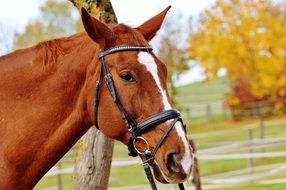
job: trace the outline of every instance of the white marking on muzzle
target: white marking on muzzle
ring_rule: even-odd
[[[157,64],[155,62],[154,58],[147,52],[139,52],[138,55],[138,59],[139,63],[145,65],[147,69],[151,74],[153,78],[156,83],[159,90],[162,96],[162,98],[165,111],[166,110],[172,109],[172,108],[169,101],[167,97],[166,91],[162,88],[158,74]],[[182,126],[180,122],[176,122],[175,127],[176,131],[181,139],[184,145],[185,151],[185,153],[182,160],[182,166],[186,174],[190,174],[189,173],[191,169],[192,162],[191,153],[189,146],[189,144]]]

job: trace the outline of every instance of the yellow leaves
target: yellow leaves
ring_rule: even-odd
[[[253,95],[259,98],[270,96],[276,96],[279,89],[286,86],[286,12],[278,5],[269,0],[260,1],[258,0],[218,0],[214,6],[204,12],[199,21],[198,28],[190,34],[189,42],[190,46],[189,51],[190,56],[198,60],[205,69],[205,74],[209,77],[214,77],[220,68],[226,68],[228,75],[234,80],[241,79],[247,79]]]
[[[236,106],[240,105],[240,101],[239,98],[238,98],[234,96],[227,96],[227,105],[232,106]]]
[[[278,94],[280,97],[286,97],[286,89],[279,89]]]
[[[80,12],[82,7],[84,7],[88,12],[94,16],[98,16],[100,14],[100,10],[96,7],[97,1],[95,0],[71,0]]]

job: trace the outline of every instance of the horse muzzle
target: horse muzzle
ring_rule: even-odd
[[[167,153],[166,151],[164,158],[161,158],[159,154],[155,160],[151,165],[153,169],[155,177],[159,182],[164,183],[169,183],[174,184],[181,183],[185,181],[189,178],[193,164],[193,156],[187,158],[185,153],[180,153],[177,151],[168,151]]]

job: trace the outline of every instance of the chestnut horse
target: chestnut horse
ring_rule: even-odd
[[[62,38],[46,41],[29,48],[17,50],[7,55],[0,57],[0,189],[32,189],[41,178],[79,139],[90,127],[98,123],[99,130],[111,138],[127,144],[131,136],[122,119],[119,111],[111,96],[107,85],[101,84],[98,96],[97,119],[94,118],[94,88],[101,71],[101,65],[98,57],[101,50],[107,50],[115,46],[138,44],[148,46],[148,42],[155,36],[160,27],[169,8],[148,20],[138,27],[134,28],[121,24],[107,26],[91,16],[83,9],[82,14],[82,20],[85,28],[85,32]],[[127,113],[133,117],[135,121],[139,122],[153,115],[172,109],[169,98],[166,81],[167,77],[166,65],[159,60],[152,52],[148,51],[130,51],[116,52],[105,57],[105,63],[109,70],[116,88],[118,96]],[[180,183],[188,179],[193,163],[191,149],[187,136],[181,122],[177,121],[167,135],[166,139],[157,150],[152,166],[157,180],[164,183]],[[157,127],[148,129],[141,135],[151,148],[154,148],[172,120],[161,122]],[[138,149],[145,145],[139,142]]]

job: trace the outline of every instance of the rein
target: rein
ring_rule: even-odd
[[[176,122],[183,122],[178,111],[173,109],[167,110],[147,118],[138,123],[135,120],[132,116],[128,114],[121,102],[117,93],[115,85],[111,74],[104,61],[106,56],[117,52],[128,51],[143,51],[148,52],[153,50],[152,46],[136,45],[124,45],[122,46],[116,46],[104,51],[99,54],[99,59],[101,64],[101,68],[99,76],[95,86],[94,107],[94,122],[96,127],[98,128],[98,121],[97,117],[98,113],[99,97],[99,92],[103,77],[114,102],[117,106],[127,129],[131,134],[128,144],[129,155],[135,157],[139,155],[142,161],[146,176],[149,181],[152,190],[157,190],[157,188],[150,168],[150,164],[154,162],[156,153],[159,148],[163,143],[166,139],[168,135],[173,128]],[[154,148],[150,149],[148,142],[141,135],[146,131],[157,126],[162,123],[169,120],[172,120]],[[143,151],[138,150],[136,146],[136,141],[141,141],[146,145],[146,149]],[[185,189],[182,183],[178,185],[180,190],[184,190]]]

